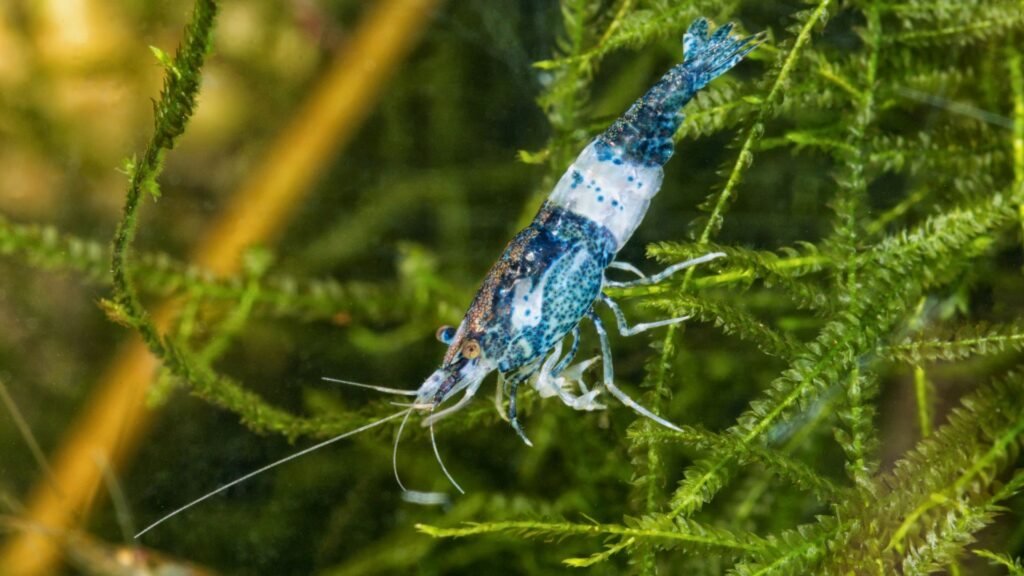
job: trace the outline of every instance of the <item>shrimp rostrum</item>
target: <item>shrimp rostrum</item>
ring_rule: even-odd
[[[489,374],[499,372],[499,394],[508,395],[507,419],[524,442],[530,443],[517,418],[517,392],[522,383],[532,383],[542,397],[556,396],[577,411],[601,409],[598,397],[603,390],[641,415],[673,430],[679,428],[636,403],[615,384],[611,351],[607,331],[594,309],[598,303],[610,307],[616,319],[618,330],[624,337],[685,320],[685,316],[629,326],[620,308],[602,289],[655,284],[684,269],[724,255],[713,253],[671,266],[655,276],[644,276],[636,267],[614,260],[639,225],[663,181],[663,166],[674,153],[673,137],[684,118],[681,108],[704,86],[736,65],[764,39],[762,33],[741,38],[731,35],[732,24],[723,25],[710,34],[707,21],[701,17],[690,26],[683,39],[684,61],[672,68],[605,131],[587,145],[558,182],[530,225],[516,234],[487,275],[458,327],[442,327],[436,336],[449,347],[440,366],[415,390],[402,390],[343,381],[339,382],[415,398],[402,411],[304,450],[247,475],[166,516],[157,523],[245,479],[332,442],[402,417],[395,441],[395,459],[400,435],[411,413],[423,412],[433,440],[433,423],[467,406]],[[588,389],[581,375],[597,358],[574,364],[583,319],[589,319],[599,336],[603,374],[598,384]],[[638,275],[631,281],[611,281],[605,276],[609,267]],[[572,345],[563,357],[563,341],[571,336]],[[461,393],[451,406],[441,407]]]

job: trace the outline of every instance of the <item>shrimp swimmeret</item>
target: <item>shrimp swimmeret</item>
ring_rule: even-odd
[[[641,415],[673,430],[680,429],[632,400],[615,384],[611,352],[606,330],[593,308],[600,301],[613,311],[621,335],[626,336],[683,321],[685,317],[629,326],[617,304],[603,292],[603,287],[623,287],[655,284],[683,269],[723,256],[716,252],[669,267],[657,275],[645,276],[633,266],[613,260],[642,220],[663,179],[663,166],[674,152],[673,136],[684,119],[681,109],[702,87],[737,64],[763,40],[762,34],[739,38],[730,35],[732,24],[725,24],[709,35],[707,20],[697,19],[683,38],[684,61],[670,70],[603,133],[586,146],[554,188],[532,223],[515,236],[485,278],[458,328],[442,327],[436,335],[448,348],[442,364],[417,390],[403,390],[339,381],[414,398],[404,410],[301,451],[236,480],[165,516],[140,534],[192,505],[270,468],[341,439],[401,417],[395,443],[395,456],[401,432],[412,412],[426,412],[422,425],[430,427],[432,439],[434,423],[468,405],[489,373],[499,372],[499,393],[508,395],[507,419],[524,442],[531,444],[517,419],[517,389],[523,382],[531,382],[542,397],[556,396],[575,410],[603,409],[596,399],[603,390]],[[578,348],[580,322],[588,317],[599,336],[603,374],[600,384],[588,389],[581,376],[596,358],[571,366]],[[640,278],[626,283],[607,280],[606,269],[615,268],[637,274]],[[572,347],[563,358],[562,341],[572,335]],[[461,391],[463,397],[447,408],[436,410]]]

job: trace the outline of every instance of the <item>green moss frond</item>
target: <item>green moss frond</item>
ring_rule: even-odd
[[[779,249],[777,253],[765,251],[757,251],[735,246],[724,246],[712,243],[701,246],[690,243],[661,242],[648,246],[648,255],[666,263],[680,262],[711,252],[724,252],[726,257],[709,263],[708,268],[720,270],[719,274],[693,279],[694,288],[705,288],[734,285],[745,286],[759,279],[767,287],[778,287],[801,307],[818,310],[827,309],[831,306],[827,293],[815,283],[801,280],[800,278],[834,265],[835,260],[812,244],[804,243]],[[653,289],[630,291],[629,294],[656,294],[670,291],[670,287],[663,290]]]
[[[673,522],[660,517],[625,518],[625,524],[614,524],[524,521],[516,521],[481,523],[469,523],[462,527],[444,528],[421,524],[416,525],[418,530],[433,537],[448,538],[460,538],[485,534],[502,533],[512,534],[520,537],[557,540],[572,536],[615,537],[621,542],[626,540],[645,541],[662,550],[676,549],[715,554],[733,554],[756,551],[766,546],[765,542],[755,535],[748,533],[736,533],[707,526],[688,520],[683,519]],[[586,560],[572,559],[574,565],[584,564]],[[612,554],[604,553],[598,557],[605,561]]]
[[[814,573],[820,569],[820,561],[827,552],[828,546],[828,536],[835,532],[839,527],[835,520],[829,517],[822,517],[817,524],[800,526],[794,529],[784,531],[770,540],[773,545],[760,552],[742,560],[733,567],[729,574],[737,576],[764,576]]]
[[[746,311],[722,302],[717,302],[707,298],[678,296],[671,299],[651,299],[644,302],[646,306],[671,314],[686,314],[721,329],[724,334],[731,335],[753,343],[766,354],[783,358],[789,357],[796,348],[796,344],[787,336],[778,332]]]
[[[996,325],[979,324],[960,326],[946,334],[940,334],[927,337],[908,337],[904,341],[886,348],[885,354],[896,360],[912,364],[925,362],[962,360],[978,356],[1001,354],[1009,351],[1024,352],[1024,328],[1016,324]]]
[[[947,10],[925,9],[922,4],[919,10],[904,9],[901,13],[904,30],[891,36],[886,42],[911,46],[967,46],[990,40],[998,39],[1024,26],[1024,14],[1012,3],[978,2],[940,2],[930,3],[933,7],[938,4],[946,4]]]
[[[992,565],[1000,566],[1007,569],[1007,573],[1013,576],[1024,576],[1024,565],[1019,558],[1013,558],[1007,554],[994,552],[983,549],[973,550],[975,555],[989,560]]]
[[[729,436],[716,434],[693,426],[682,426],[682,433],[660,428],[645,430],[636,429],[630,431],[630,439],[636,444],[670,444],[677,443],[696,448],[702,451],[712,453],[725,450],[735,450],[739,455],[739,462],[744,465],[759,464],[771,473],[789,482],[796,487],[814,494],[823,502],[833,501],[842,493],[842,489],[831,480],[805,464],[776,451],[739,443]]]
[[[554,59],[536,62],[535,66],[544,70],[552,70],[575,66],[593,66],[610,53],[620,50],[639,47],[667,37],[678,38],[696,17],[710,13],[709,7],[696,4],[679,4],[667,2],[654,2],[655,6],[650,9],[632,10],[619,19],[610,34],[606,34],[597,45],[587,51]],[[717,3],[715,9],[729,11],[730,6]]]
[[[166,297],[188,295],[193,298],[209,302],[236,303],[254,294],[253,310],[259,317],[300,319],[306,321],[329,320],[343,314],[350,320],[393,322],[410,317],[415,311],[407,302],[396,299],[401,287],[365,282],[342,283],[328,278],[303,278],[282,274],[275,274],[254,278],[245,274],[223,278],[218,277],[194,265],[187,264],[164,253],[143,252],[136,254],[128,266],[139,290],[148,295]],[[88,281],[104,285],[113,283],[109,264],[112,251],[102,243],[63,233],[53,226],[14,223],[0,215],[0,255],[9,256],[33,267],[49,270],[75,272]]]

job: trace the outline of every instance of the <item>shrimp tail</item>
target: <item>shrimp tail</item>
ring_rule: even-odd
[[[730,35],[733,25],[729,22],[710,34],[707,19],[699,18],[690,26],[683,39],[684,61],[672,68],[643,96],[638,100],[598,138],[599,154],[644,166],[662,166],[668,161],[674,150],[673,137],[684,118],[681,109],[701,89],[714,79],[732,68],[764,40],[764,34],[760,33],[742,38]]]
[[[722,26],[709,36],[707,20],[700,18],[690,26],[683,39],[684,59],[683,65],[695,75],[692,81],[694,91],[701,89],[715,78],[732,68],[763,41],[765,36],[763,32],[742,38],[730,36],[734,24],[728,23]]]

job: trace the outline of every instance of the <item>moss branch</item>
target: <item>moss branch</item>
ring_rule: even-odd
[[[827,12],[831,0],[821,0],[815,8],[806,18],[791,48],[781,61],[781,65],[769,91],[762,103],[757,117],[746,133],[737,158],[730,172],[724,188],[718,195],[713,204],[709,218],[698,238],[698,246],[705,246],[720,228],[725,210],[741,180],[743,174],[752,162],[752,149],[764,130],[764,123],[771,113],[771,109],[786,84],[803,48],[810,40],[813,28]],[[696,489],[698,493],[705,494],[703,486],[728,465],[728,461],[720,459],[700,474],[702,478],[695,483],[702,487]],[[691,507],[694,501],[689,498],[680,498],[674,498],[673,509],[669,516],[675,517]],[[689,269],[685,277],[683,287],[684,293],[693,276],[694,269]]]
[[[781,452],[755,446],[738,444],[732,437],[685,425],[680,433],[662,428],[635,431],[630,433],[631,440],[640,444],[657,445],[677,443],[696,447],[709,452],[728,450],[735,450],[740,453],[744,462],[760,464],[773,474],[790,482],[795,486],[810,491],[823,502],[831,502],[838,499],[844,491],[831,480],[802,463]]]
[[[245,274],[219,276],[208,270],[182,261],[160,252],[136,253],[125,265],[136,290],[146,295],[171,296],[186,294],[193,300],[233,303],[252,295],[256,313],[264,316],[301,318],[305,320],[330,319],[342,311],[352,316],[353,320],[394,321],[408,318],[410,310],[395,299],[396,286],[357,282],[341,283],[328,278],[302,278],[277,274],[252,278]],[[11,222],[0,214],[0,254],[38,268],[60,271],[70,271],[83,275],[88,281],[106,284],[113,282],[110,267],[112,252],[99,242],[59,232],[55,227]]]
[[[1024,565],[1019,558],[1013,558],[1006,554],[998,553],[987,550],[981,549],[973,551],[976,556],[989,560],[990,564],[1005,568],[1010,576],[1024,576]]]
[[[875,97],[882,32],[879,11],[873,3],[865,9],[867,25],[864,37],[867,53],[862,96],[856,103],[849,129],[848,143],[854,151],[846,157],[835,204],[837,219],[833,241],[840,259],[850,260],[855,254],[863,232],[859,224],[868,192],[867,163],[867,132],[875,117]],[[873,424],[874,408],[869,403],[877,390],[872,376],[862,374],[860,367],[855,366],[847,379],[845,408],[840,412],[840,418],[847,428],[836,432],[836,438],[846,454],[848,474],[860,490],[870,491],[873,485],[869,480],[877,467],[871,455],[877,443]],[[843,267],[841,279],[849,301],[862,308],[857,301],[861,297],[857,269]]]
[[[163,154],[173,148],[175,139],[182,134],[194,110],[205,56],[209,52],[216,5],[212,0],[198,0],[181,45],[168,65],[161,97],[154,105],[155,117],[154,133],[141,160],[130,164],[130,181],[122,217],[114,236],[111,268],[114,300],[106,305],[109,313],[138,330],[148,348],[175,374],[192,385],[197,394],[213,404],[236,411],[252,429],[282,431],[292,436],[313,431],[311,423],[268,405],[255,394],[203,367],[201,362],[190,360],[189,354],[169,337],[164,338],[141,304],[131,277],[127,254],[136,235],[139,210],[145,191],[152,192],[162,168]]]
[[[691,522],[676,525],[671,523],[661,529],[644,526],[632,527],[619,525],[599,524],[580,524],[564,522],[559,523],[524,521],[506,521],[507,522],[471,523],[459,528],[444,528],[421,524],[415,525],[418,530],[433,537],[456,538],[495,533],[509,533],[532,537],[560,537],[576,535],[603,536],[621,536],[641,540],[682,543],[707,548],[727,549],[750,552],[762,549],[765,545],[760,539],[751,534],[738,535],[697,525]]]
[[[163,91],[154,106],[155,116],[154,133],[140,161],[130,163],[130,181],[122,217],[114,236],[111,268],[114,299],[106,305],[109,313],[138,330],[150,351],[165,363],[166,367],[193,387],[196,394],[213,404],[235,411],[247,425],[258,431],[277,431],[293,436],[324,431],[323,422],[303,419],[268,405],[257,395],[206,368],[169,337],[164,338],[141,304],[131,278],[128,253],[137,231],[138,214],[145,192],[155,191],[155,182],[161,171],[163,155],[173,147],[175,139],[182,134],[194,110],[201,79],[201,71],[205,56],[209,52],[216,5],[212,0],[198,0],[181,45],[167,67]]]
[[[144,192],[157,193],[156,181],[161,171],[164,153],[173,148],[175,139],[183,133],[186,125],[194,110],[201,80],[201,71],[206,55],[210,50],[214,20],[217,8],[213,0],[197,0],[194,6],[192,17],[185,30],[184,38],[173,59],[166,66],[164,86],[159,99],[154,104],[154,133],[141,159],[127,164],[130,180],[122,216],[115,232],[112,251],[111,268],[115,304],[132,324],[137,327],[154,352],[162,349],[159,334],[138,299],[127,264],[127,255],[137,231],[139,209]]]

